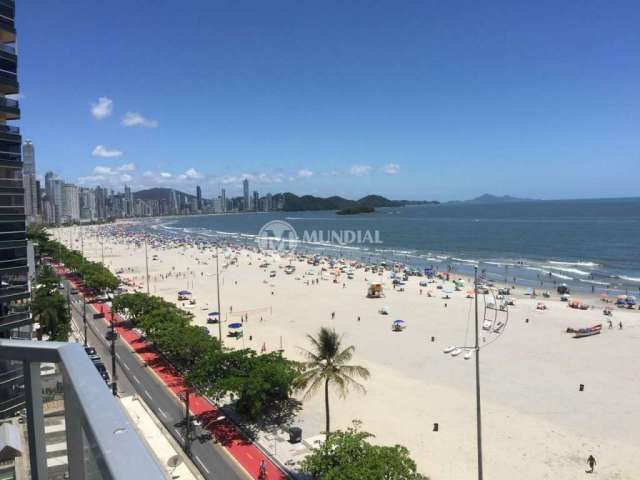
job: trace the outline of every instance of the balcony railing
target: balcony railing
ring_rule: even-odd
[[[0,125],[0,133],[5,133],[15,135],[19,135],[20,131],[19,127],[10,125]]]
[[[43,480],[47,478],[47,474],[42,385],[40,377],[40,362],[57,362],[62,372],[64,397],[67,451],[70,478],[84,480],[97,469],[104,479],[168,479],[163,470],[138,434],[123,410],[111,394],[83,349],[79,344],[14,340],[0,340],[0,359],[22,361],[25,383],[26,420],[30,454],[31,476],[34,480]]]

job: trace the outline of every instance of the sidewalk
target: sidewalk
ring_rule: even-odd
[[[263,460],[267,467],[267,479],[272,480],[288,478],[286,473],[281,470],[274,462],[249,440],[227,419],[215,421],[222,414],[216,406],[200,395],[190,394],[190,410],[192,414],[199,417],[204,424],[209,423],[207,429],[221,446],[241,465],[251,478],[258,479],[259,466]],[[113,314],[108,306],[104,304],[91,304],[91,308],[96,312],[104,315],[103,320],[109,325],[114,318],[119,337],[126,342],[176,396],[181,400],[186,389],[181,375],[176,371],[160,356],[152,345],[141,339],[135,331],[127,327],[119,316]],[[58,268],[59,273],[65,274],[67,278],[76,288],[81,289],[77,281]]]
[[[126,411],[138,430],[145,440],[171,478],[176,479],[198,480],[202,479],[201,475],[193,473],[188,467],[181,457],[180,452],[176,450],[179,446],[174,446],[170,440],[171,437],[164,434],[157,422],[139,398],[135,396],[120,397],[120,400]],[[180,459],[178,465],[174,468],[169,467],[171,461],[175,461],[176,457]]]

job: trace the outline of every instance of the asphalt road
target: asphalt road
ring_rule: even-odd
[[[145,402],[178,443],[184,446],[185,439],[184,418],[184,404],[178,401],[175,397],[121,340],[116,340],[116,352],[118,376],[118,391],[124,394],[134,393]],[[234,480],[252,478],[231,457],[224,449],[205,436],[200,436],[191,442],[191,459],[205,479]],[[110,348],[105,338],[108,327],[104,319],[93,319],[94,310],[87,303],[86,308],[88,345],[96,348],[112,378]],[[73,319],[82,334],[84,330],[82,316],[82,297],[78,295],[71,295]],[[68,282],[64,280],[65,288],[69,288]]]

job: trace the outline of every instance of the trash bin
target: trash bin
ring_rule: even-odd
[[[300,443],[302,438],[302,429],[299,427],[293,427],[289,428],[289,442],[292,443]]]

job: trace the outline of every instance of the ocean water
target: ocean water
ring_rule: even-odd
[[[447,204],[378,209],[374,214],[339,216],[332,212],[279,212],[180,217],[157,219],[151,228],[169,235],[199,236],[211,241],[221,238],[234,243],[255,244],[256,236],[263,225],[272,219],[285,220],[293,226],[301,239],[305,232],[324,232],[311,243],[300,244],[298,249],[333,256],[345,256],[379,262],[383,260],[400,262],[419,268],[430,266],[443,270],[450,267],[464,273],[471,273],[475,264],[491,279],[514,281],[522,285],[551,287],[559,282],[587,290],[638,290],[640,286],[640,199],[528,202],[488,205],[470,204]],[[328,241],[330,231],[370,232],[383,243],[354,243],[341,247]]]

